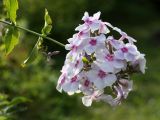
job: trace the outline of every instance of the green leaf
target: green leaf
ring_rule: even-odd
[[[9,105],[14,106],[21,103],[31,102],[31,100],[25,97],[17,97],[15,98],[11,101]]]
[[[47,36],[50,32],[52,28],[52,22],[51,18],[48,13],[47,9],[45,9],[45,14],[44,18],[45,22],[44,26],[41,32],[42,32],[42,35]]]
[[[7,14],[10,20],[15,24],[16,24],[16,17],[17,17],[16,13],[18,9],[18,1],[16,0],[4,0],[4,4],[7,10]]]
[[[20,36],[18,29],[14,28],[15,27],[11,27],[7,29],[4,37],[5,44],[6,54],[8,55],[14,48],[18,43],[19,41],[19,34]]]
[[[21,67],[24,67],[28,64],[32,63],[35,59],[38,53],[37,45],[40,38],[39,38],[37,42],[34,46],[27,59],[25,60],[24,61],[21,65],[23,66]]]
[[[22,63],[22,67],[25,67],[26,65],[31,63],[34,62],[35,59],[38,53],[38,51],[42,50],[43,48],[43,38],[41,37],[39,37],[37,42],[31,52],[28,58]],[[41,30],[43,36],[47,36],[50,32],[52,28],[52,22],[51,18],[48,13],[47,9],[45,9],[45,16],[44,17],[45,23],[43,28],[42,31]]]
[[[9,119],[5,116],[0,116],[0,120],[7,120]]]

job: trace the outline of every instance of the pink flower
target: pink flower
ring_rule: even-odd
[[[77,32],[72,38],[68,39],[69,44],[65,45],[66,50],[69,50],[69,52],[66,56],[66,59],[62,68],[60,77],[59,78],[57,86],[57,90],[60,92],[64,91],[70,95],[81,92],[84,96],[82,97],[82,101],[85,106],[90,107],[93,101],[103,101],[113,106],[119,105],[123,99],[126,99],[130,91],[132,90],[133,82],[129,80],[130,76],[130,71],[134,73],[141,71],[140,72],[144,73],[146,68],[146,60],[143,53],[142,55],[134,44],[136,41],[120,29],[111,25],[110,23],[99,20],[101,12],[96,12],[93,16],[89,16],[88,12],[85,13],[82,19],[85,23],[80,25],[75,29]],[[106,35],[111,31],[109,30],[113,30],[119,33],[122,36],[117,40],[112,36]],[[112,88],[111,90],[117,97],[113,97],[111,94],[105,93],[107,88]]]
[[[124,60],[124,59],[128,61],[135,61],[136,57],[140,54],[137,50],[137,47],[135,45],[128,43],[126,44],[124,44],[116,51],[114,53],[117,59]]]

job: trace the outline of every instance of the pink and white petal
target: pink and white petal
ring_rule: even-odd
[[[128,39],[129,43],[133,44],[133,42],[137,42],[138,41],[133,38],[129,36],[125,37]]]
[[[99,99],[104,102],[109,103],[112,107],[113,105],[113,100],[114,100],[112,96],[110,95],[106,95],[104,94],[100,96]]]
[[[110,33],[110,30],[106,27],[108,26],[103,25],[103,27],[102,25],[99,31],[101,33],[106,34]]]
[[[145,59],[143,54],[141,54],[138,60],[139,64],[139,68],[142,73],[144,74],[145,73],[146,65],[146,59]]]
[[[112,37],[111,36],[107,38],[110,43],[115,49],[119,49],[123,47],[124,45],[124,43],[122,41],[116,40]]]
[[[83,25],[80,25],[74,29],[77,31],[83,31],[89,28],[88,27],[86,24],[81,24]]]
[[[91,96],[85,96],[83,97],[82,98],[82,103],[87,107],[91,106],[92,102]]]
[[[62,86],[58,83],[56,87],[57,90],[61,93],[62,93]]]
[[[105,80],[103,79],[94,78],[96,79],[93,81],[95,86],[100,90],[104,89],[106,87]]]
[[[105,86],[112,86],[113,84],[113,82],[114,84],[117,79],[116,75],[112,74],[108,74],[105,78],[104,82],[105,80]]]
[[[91,70],[86,73],[86,74],[88,78],[88,79],[92,82],[96,81],[94,80],[97,79],[97,74],[96,70]]]
[[[87,54],[90,55],[95,52],[96,48],[96,46],[91,46],[89,45],[84,48]]]
[[[92,33],[99,29],[100,25],[98,22],[93,22],[90,26],[90,28]]]
[[[108,22],[104,22],[104,24],[111,28],[113,28],[113,26]]]
[[[77,82],[72,83],[69,81],[65,83],[64,83],[62,87],[65,92],[73,92],[77,91],[79,87],[79,83]]]
[[[125,58],[123,52],[120,50],[114,52],[116,60],[117,59],[124,60]]]
[[[88,18],[89,18],[89,13],[87,12],[85,12],[83,17],[82,18],[83,22],[84,21]]]
[[[113,62],[113,66],[116,68],[123,68],[125,63],[121,60],[114,60]]]
[[[136,46],[129,43],[127,43],[126,46],[128,48],[128,52],[134,55],[138,54],[137,53],[137,47]]]
[[[100,11],[96,13],[93,15],[93,18],[97,20],[100,18],[101,12]]]
[[[98,42],[101,43],[105,44],[106,38],[107,37],[103,34],[102,34],[98,36],[97,39]]]
[[[101,62],[95,61],[95,64],[101,69],[106,72],[114,72],[114,69],[112,65],[108,62]]]
[[[137,57],[135,55],[128,53],[129,54],[124,54],[125,59],[128,61],[135,61],[135,57]]]
[[[71,50],[72,46],[71,44],[66,44],[65,47],[66,50]]]

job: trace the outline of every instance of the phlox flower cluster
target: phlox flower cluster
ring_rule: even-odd
[[[121,101],[127,98],[128,94],[132,89],[133,83],[130,79],[130,75],[134,73],[139,73],[137,72],[145,73],[145,69],[146,61],[144,57],[145,55],[140,53],[137,48],[134,44],[136,40],[129,36],[124,32],[120,29],[111,25],[110,23],[100,20],[100,12],[95,13],[93,16],[89,16],[88,12],[85,12],[83,18],[82,17],[83,24],[81,24],[74,30],[78,32],[71,37],[73,38],[68,39],[69,44],[65,45],[66,50],[70,50],[66,57],[64,65],[61,71],[61,75],[59,78],[57,86],[57,90],[61,92],[63,91],[71,95],[78,93],[82,93],[82,101],[85,106],[91,106],[93,101],[103,101],[113,106],[120,105]],[[117,38],[113,36],[115,33],[119,35]]]

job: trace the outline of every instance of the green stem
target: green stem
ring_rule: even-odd
[[[15,25],[6,21],[0,20],[0,22],[6,24],[17,28],[23,30],[36,36],[38,36],[51,41],[58,45],[62,47],[65,47],[65,45],[49,37],[46,37],[41,34],[34,31],[30,30],[26,28],[24,28],[18,25]]]

